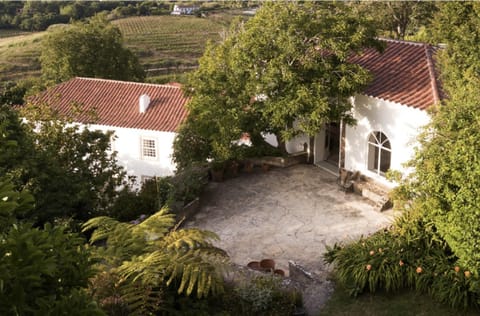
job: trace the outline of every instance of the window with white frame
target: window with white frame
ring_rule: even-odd
[[[142,148],[141,147],[142,158],[147,159],[153,159],[157,158],[157,151],[156,140],[152,138],[142,138],[141,142]]]
[[[370,134],[368,141],[368,170],[372,171],[380,175],[384,176],[386,172],[390,169],[391,157],[392,150],[391,149],[391,145],[389,140],[384,133],[379,131],[375,131]]]

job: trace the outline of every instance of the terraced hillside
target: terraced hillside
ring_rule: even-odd
[[[199,58],[203,53],[207,40],[217,41],[221,39],[221,33],[225,30],[230,18],[214,16],[207,18],[199,18],[191,16],[148,16],[144,17],[132,17],[113,21],[119,28],[124,36],[126,46],[133,50],[139,57],[141,64],[148,70],[154,70],[148,72],[149,77],[167,73],[181,73],[196,66]],[[0,30],[0,81],[21,79],[30,76],[40,76],[40,68],[39,59],[41,38],[46,32],[21,34]]]
[[[152,69],[181,66],[186,67],[196,65],[198,59],[203,53],[206,44],[208,40],[219,41],[221,32],[224,30],[224,26],[216,20],[211,19],[181,16],[148,16],[144,17],[135,17],[118,20],[114,22],[120,29],[124,36],[126,45],[136,53],[140,58],[142,64],[147,69]]]

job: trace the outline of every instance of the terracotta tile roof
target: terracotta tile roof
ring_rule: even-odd
[[[402,104],[421,109],[425,109],[434,104],[440,101],[441,94],[437,78],[438,74],[436,69],[434,56],[438,48],[428,44],[404,41],[381,39],[386,42],[386,48],[382,55],[373,49],[366,50],[363,54],[350,57],[349,61],[359,64],[370,71],[373,76],[373,80],[364,92],[366,95]]]
[[[75,122],[88,123],[92,121],[91,115],[85,114],[93,111],[96,117],[95,124],[119,127],[172,132],[176,130],[181,122],[187,117],[187,111],[185,105],[188,100],[179,86],[151,84],[99,79],[77,77],[56,86],[34,97],[30,101],[39,102],[46,102],[62,115],[72,115]],[[139,97],[144,94],[150,96],[150,104],[144,113],[140,113],[139,106]],[[75,114],[74,104],[78,104],[83,114]]]

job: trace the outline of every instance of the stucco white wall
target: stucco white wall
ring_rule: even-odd
[[[285,146],[288,153],[292,154],[294,153],[298,153],[304,151],[305,147],[304,146],[305,144],[309,145],[309,139],[308,135],[304,134],[301,134],[287,141]],[[276,135],[268,133],[264,133],[263,136],[266,142],[275,147],[278,147],[278,141]],[[296,123],[294,123],[294,127],[296,127]]]
[[[414,149],[417,144],[416,137],[423,127],[429,122],[430,118],[426,111],[417,109],[403,105],[362,95],[357,95],[351,99],[354,104],[353,115],[357,122],[356,126],[346,126],[345,137],[346,142],[345,153],[345,169],[353,171],[358,171],[383,183],[392,185],[384,177],[368,170],[368,138],[372,131],[380,131],[384,133],[390,141],[392,150],[391,165],[390,169],[406,172],[403,164],[412,158],[414,153]]]
[[[119,165],[123,166],[129,176],[136,176],[139,183],[142,176],[166,176],[173,175],[176,167],[172,161],[173,143],[176,133],[147,130],[124,128],[100,125],[88,125],[89,130],[114,131],[116,137],[112,143],[112,150],[117,152],[117,158]],[[142,138],[156,139],[157,158],[146,157],[142,159],[141,146]]]

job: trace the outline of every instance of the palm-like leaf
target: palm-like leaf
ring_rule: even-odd
[[[152,289],[160,289],[165,286],[173,285],[174,281],[178,282],[178,293],[190,295],[194,292],[200,298],[223,291],[223,269],[226,265],[227,255],[223,250],[214,246],[212,242],[219,239],[215,233],[196,229],[179,229],[173,228],[176,216],[163,209],[138,224],[122,223],[108,217],[100,217],[89,220],[83,227],[83,231],[95,229],[92,235],[91,242],[106,241],[106,246],[103,250],[106,262],[114,262],[118,264],[113,268],[122,279],[124,284],[130,288],[125,291],[125,301],[130,302],[129,307],[140,314],[146,310],[140,309],[145,303],[153,310],[157,301],[152,300],[152,295],[159,294]],[[143,289],[151,289],[151,294],[138,292],[139,287]]]

